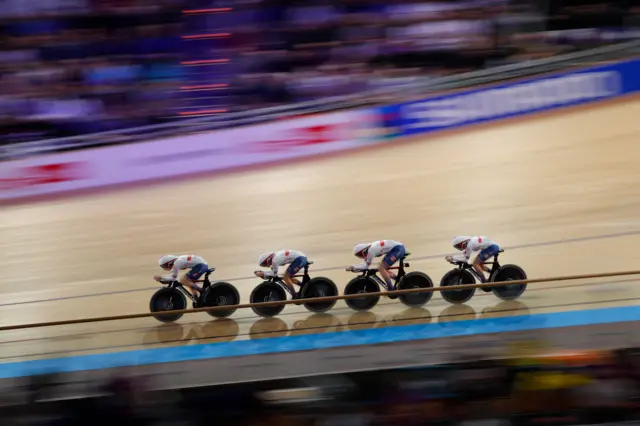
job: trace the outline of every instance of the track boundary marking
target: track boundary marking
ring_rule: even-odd
[[[0,379],[21,377],[53,372],[63,373],[131,366],[158,364],[253,355],[259,355],[365,345],[374,345],[449,337],[492,334],[506,332],[539,330],[589,325],[597,325],[636,321],[640,318],[640,306],[629,306],[576,311],[534,314],[523,316],[467,320],[419,325],[406,325],[385,328],[385,332],[381,333],[379,329],[353,330],[305,335],[270,338],[232,342],[206,343],[165,348],[157,348],[101,354],[84,355],[40,360],[23,361],[0,364]]]

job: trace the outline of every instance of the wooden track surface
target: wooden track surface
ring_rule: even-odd
[[[333,268],[319,273],[334,279],[341,289],[353,275],[341,269],[357,260],[350,253],[354,243],[384,238],[401,240],[418,259],[410,267],[428,273],[436,284],[450,267],[442,257],[452,251],[449,241],[456,234],[483,234],[510,248],[501,256],[502,263],[517,263],[531,278],[636,269],[640,263],[640,174],[638,170],[640,122],[637,118],[640,102],[628,102],[440,136],[418,143],[400,143],[383,148],[310,163],[296,163],[266,170],[40,203],[6,207],[0,211],[0,247],[3,275],[0,285],[0,321],[1,325],[144,312],[155,287],[156,261],[162,253],[198,253],[217,268],[212,279],[245,278],[233,281],[246,303],[257,278],[250,278],[259,253],[270,249],[291,248],[303,250],[315,263],[311,269]],[[385,299],[370,313],[354,313],[340,301],[329,315],[313,315],[300,306],[287,306],[280,318],[259,319],[249,310],[238,311],[231,319],[214,321],[204,313],[184,316],[179,325],[162,325],[150,318],[127,321],[35,329],[5,333],[0,336],[0,362],[73,354],[124,350],[190,342],[223,341],[431,321],[440,322],[481,317],[635,304],[640,294],[636,280],[628,279],[533,285],[518,302],[501,302],[492,295],[480,292],[465,306],[450,306],[437,293],[424,310],[408,310],[397,301]]]

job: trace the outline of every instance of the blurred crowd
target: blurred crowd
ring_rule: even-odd
[[[372,90],[385,87],[399,90],[438,77],[593,47],[637,37],[640,26],[640,6],[633,0],[604,1],[592,0],[354,0],[110,0],[3,0],[0,18],[3,39],[0,51],[0,144],[68,136],[167,122],[185,117],[200,117],[341,95],[365,96]]]
[[[459,360],[448,365],[382,370],[240,384],[146,392],[144,379],[118,377],[95,389],[102,395],[89,398],[55,400],[55,377],[37,377],[20,392],[13,393],[14,402],[0,407],[3,426],[24,425],[105,425],[264,426],[333,426],[504,425],[508,426],[614,424],[640,421],[640,349],[627,349],[608,353],[585,353],[549,356],[528,356],[499,360]],[[23,398],[18,404],[15,400],[19,393]]]
[[[259,6],[257,16],[246,13],[254,19],[252,27],[238,29],[238,38],[242,41],[240,57],[235,60],[241,67],[232,86],[236,91],[236,104],[240,109],[311,100],[326,96],[361,93],[384,87],[398,89],[439,77],[594,47],[634,36],[632,15],[640,13],[631,3],[582,1],[488,0],[406,0],[393,2],[377,0],[264,0],[251,3]],[[572,7],[571,5],[603,3],[600,7],[588,8]],[[603,35],[602,28],[612,31]]]
[[[0,143],[83,134],[164,121],[171,109],[172,99],[180,82],[178,59],[181,8],[166,0],[101,0],[43,1],[4,0],[0,12],[0,27],[2,31],[2,41],[0,53],[0,117],[2,128]]]

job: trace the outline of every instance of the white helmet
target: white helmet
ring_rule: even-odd
[[[451,243],[453,247],[459,250],[462,250],[466,248],[467,244],[471,237],[469,236],[456,236],[452,241]]]
[[[354,256],[361,258],[365,258],[371,245],[371,243],[360,243],[362,244],[358,244],[354,247],[353,252]]]
[[[163,255],[159,260],[159,265],[162,269],[169,270],[172,268],[174,263],[178,257],[174,255]]]
[[[265,252],[260,255],[258,259],[258,262],[261,267],[267,267],[271,266],[272,260],[276,253],[272,252]]]

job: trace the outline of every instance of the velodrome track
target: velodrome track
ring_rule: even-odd
[[[531,278],[640,269],[640,174],[638,170],[640,122],[637,118],[640,102],[631,100],[586,108],[429,137],[425,142],[392,144],[382,148],[311,162],[302,162],[249,172],[7,207],[0,210],[0,251],[3,263],[0,290],[0,325],[7,325],[144,312],[157,285],[150,277],[160,272],[155,261],[163,253],[198,253],[217,268],[213,280],[233,280],[245,303],[258,279],[252,276],[258,254],[269,249],[292,248],[304,251],[315,263],[310,272],[330,277],[342,288],[353,275],[342,269],[357,260],[350,255],[354,243],[384,238],[402,240],[413,254],[410,270],[423,270],[437,283],[450,266],[442,258],[453,251],[448,243],[455,234],[486,234],[508,248],[500,261],[521,265]],[[407,309],[397,301],[385,299],[370,313],[354,313],[340,301],[329,314],[313,315],[302,307],[289,305],[277,319],[259,319],[249,310],[241,310],[228,320],[213,320],[203,313],[184,316],[178,325],[162,325],[152,318],[10,331],[0,335],[0,363],[202,342],[228,341],[430,322],[441,322],[617,306],[636,306],[640,296],[637,279],[625,277],[616,279],[534,284],[518,302],[501,302],[492,295],[480,292],[464,306],[450,306],[437,293],[425,309]]]

